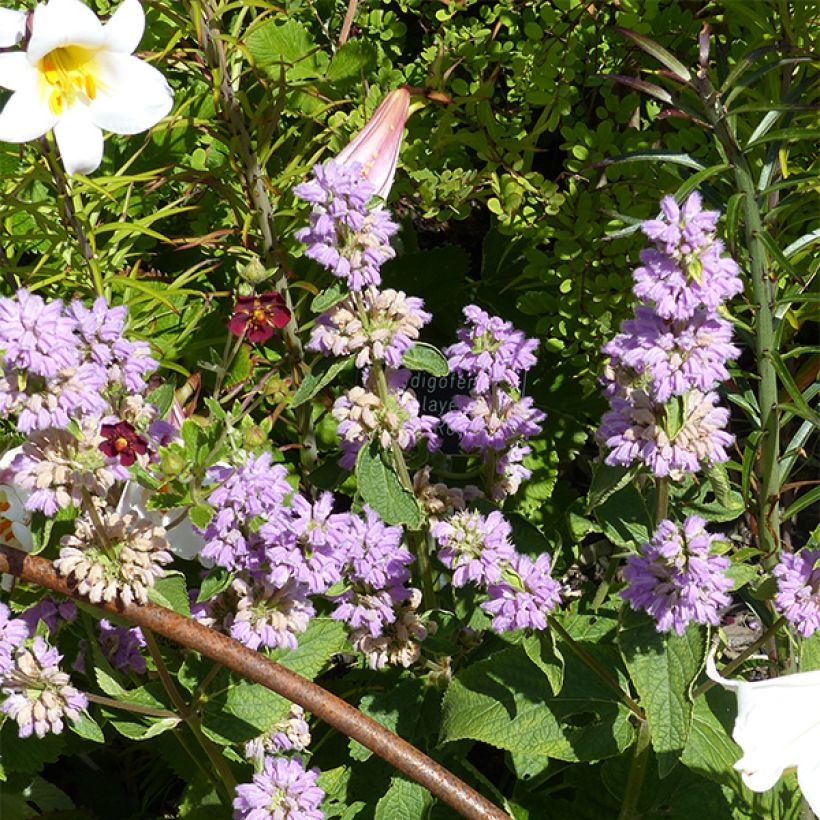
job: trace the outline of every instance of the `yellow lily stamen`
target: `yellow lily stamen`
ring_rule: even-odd
[[[51,89],[48,96],[48,103],[51,110],[55,115],[59,115],[74,104],[79,95],[91,100],[95,99],[97,94],[97,81],[92,51],[78,46],[67,46],[54,49],[40,60],[40,68],[44,81]]]

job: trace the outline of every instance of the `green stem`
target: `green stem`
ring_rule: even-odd
[[[98,296],[104,296],[105,292],[102,278],[92,239],[86,231],[78,215],[78,210],[75,198],[79,201],[79,193],[74,192],[61,164],[57,158],[53,143],[45,136],[41,138],[42,151],[57,188],[59,201],[64,224],[73,232],[77,240],[80,252],[85,260],[95,290]]]
[[[656,479],[656,488],[655,522],[656,526],[667,517],[669,496],[669,477],[660,477]]]
[[[641,721],[645,721],[645,715],[639,705],[623,690],[615,677],[600,663],[581,646],[563,627],[554,617],[549,616],[548,621],[551,628],[566,642],[569,647],[589,669],[590,669],[616,693],[618,697],[633,713]]]
[[[786,620],[784,616],[779,616],[767,630],[746,649],[732,661],[727,664],[720,672],[725,678],[741,665],[772,637],[774,636]],[[693,700],[702,695],[714,686],[715,682],[710,679],[702,684],[693,691],[692,696]]]
[[[779,436],[780,430],[777,376],[772,355],[775,351],[774,314],[774,288],[768,275],[766,250],[761,238],[763,227],[751,167],[729,126],[718,94],[704,69],[698,72],[698,87],[707,117],[732,166],[739,191],[743,196],[744,229],[750,260],[750,268],[756,312],[755,340],[757,368],[759,377],[758,398],[762,436],[760,441],[761,455],[760,477],[761,489],[758,505],[758,535],[761,546],[766,551],[766,563],[770,565],[776,562],[779,545],[780,521],[779,499],[780,483],[779,458]]]
[[[647,771],[650,755],[651,732],[647,721],[642,721],[639,726],[633,756],[621,809],[617,820],[636,820],[641,816],[638,807],[643,783]]]
[[[237,99],[231,80],[225,51],[221,38],[222,23],[209,2],[202,2],[200,15],[196,4],[192,4],[195,25],[200,33],[203,51],[209,65],[218,76],[218,86],[221,108],[229,129],[237,143],[243,180],[260,232],[259,251],[266,266],[277,271],[273,281],[275,289],[281,294],[292,317],[282,331],[291,365],[292,377],[297,385],[302,379],[301,365],[304,359],[304,349],[296,330],[297,326],[283,258],[278,249],[278,241],[273,229],[273,205],[268,194],[265,172],[254,149],[241,104]],[[295,409],[296,422],[301,438],[300,461],[304,471],[308,472],[317,464],[318,452],[310,402]]]
[[[227,761],[216,746],[203,734],[198,717],[185,702],[176,687],[173,680],[164,663],[158,643],[152,631],[144,627],[142,631],[147,646],[156,666],[159,677],[180,718],[184,720],[186,724],[209,759],[218,775],[214,782],[219,785],[223,799],[230,807],[237,784]]]
[[[90,701],[109,708],[122,710],[159,718],[177,718],[177,714],[172,711],[144,706],[137,704],[122,701],[92,693],[85,693],[88,700]]]

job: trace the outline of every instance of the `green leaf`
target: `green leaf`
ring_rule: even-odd
[[[635,547],[649,540],[650,533],[654,528],[653,515],[650,511],[643,497],[634,484],[627,484],[611,496],[593,511],[596,518],[601,525],[604,535],[618,547],[627,548]]]
[[[654,84],[638,78],[626,75],[604,73],[598,76],[604,79],[608,79],[613,80],[621,84],[647,94],[668,104],[673,104],[673,99],[670,93],[663,88]]]
[[[315,297],[311,303],[311,310],[316,313],[323,313],[344,299],[349,295],[349,291],[341,282],[337,280]]]
[[[311,36],[302,24],[294,20],[289,20],[280,25],[275,20],[269,20],[252,30],[246,41],[248,51],[256,64],[264,68],[274,68],[272,74],[276,74],[279,65],[293,66],[300,65],[300,69],[296,74],[306,76],[315,75],[315,57],[311,54],[317,47]]]
[[[812,422],[815,427],[820,427],[820,417],[808,403],[795,382],[792,376],[780,355],[775,351],[771,351],[769,355],[774,365],[776,371],[781,382],[791,397],[794,404],[795,411],[800,417]]]
[[[692,721],[692,707],[689,695],[690,687],[701,667],[705,651],[703,630],[692,624],[683,635],[658,633],[654,621],[647,616],[629,610],[625,615],[618,641],[627,668],[640,698],[640,704],[646,713],[651,731],[652,744],[657,756],[660,776],[665,777],[676,764],[686,745]]]
[[[800,639],[800,672],[806,672],[820,670],[820,632],[816,632],[810,637]]]
[[[209,600],[225,590],[231,583],[234,577],[233,573],[222,567],[214,566],[209,571],[208,575],[203,579],[197,599],[197,603]]]
[[[662,150],[643,150],[610,157],[594,164],[595,167],[624,163],[646,161],[663,163],[667,162],[681,165],[700,171],[707,169],[702,163],[685,153]]]
[[[600,462],[594,466],[593,477],[588,495],[587,508],[590,512],[605,502],[608,498],[631,482],[637,475],[640,469],[636,467],[612,466]]]
[[[777,141],[812,140],[816,140],[817,132],[815,128],[809,128],[792,127],[768,132],[747,143],[747,148],[751,148],[757,145],[769,142]]]
[[[449,375],[449,367],[447,359],[436,347],[425,343],[418,342],[405,352],[402,362],[403,366],[409,369],[427,372],[438,377],[443,377]]]
[[[716,499],[721,504],[728,507],[732,501],[731,484],[727,470],[724,464],[718,462],[705,466],[704,471],[710,483]]]
[[[157,718],[130,713],[128,718],[120,718],[122,713],[114,712],[106,709],[102,711],[108,716],[110,725],[123,736],[131,740],[140,741],[148,740],[174,728],[182,721],[176,717]]]
[[[209,504],[199,504],[191,507],[188,511],[188,515],[192,523],[197,527],[204,529],[210,522],[213,517],[215,511]]]
[[[188,593],[185,578],[180,571],[166,571],[165,575],[157,580],[154,586],[148,589],[149,600],[156,604],[170,609],[186,617],[191,617]]]
[[[355,470],[359,490],[364,501],[377,512],[386,523],[393,525],[402,524],[417,530],[422,524],[422,514],[415,495],[404,487],[385,453],[376,441],[371,441],[364,445],[358,453]]]
[[[684,64],[668,51],[653,40],[628,28],[616,27],[616,30],[636,44],[640,48],[660,62],[665,67],[684,82],[690,82],[691,74]]]
[[[791,504],[783,511],[783,522],[788,521],[804,509],[817,505],[820,501],[820,486],[816,486],[804,492]]]
[[[146,397],[146,401],[156,407],[160,418],[164,418],[170,410],[173,404],[175,396],[175,389],[173,383],[166,382],[150,392]]]
[[[453,679],[445,695],[441,731],[442,742],[471,738],[517,754],[547,756],[570,762],[597,760],[621,754],[634,738],[628,711],[609,688],[572,653],[567,652],[564,685],[559,695],[553,696],[544,673],[529,659],[521,647],[515,645],[463,670]],[[583,648],[625,685],[614,651],[610,648],[585,643]]]
[[[81,737],[97,743],[103,743],[105,739],[101,728],[97,723],[87,712],[82,711],[78,720],[69,720],[68,725],[71,730]]]
[[[355,357],[352,355],[340,360],[328,359],[323,358],[314,363],[311,369],[305,376],[291,400],[291,407],[295,408],[308,401],[338,376],[344,370],[353,364]]]
[[[528,657],[545,675],[548,681],[553,695],[558,694],[563,686],[564,668],[564,659],[555,647],[551,631],[538,631],[533,634],[523,636],[521,643]]]
[[[247,380],[251,375],[253,368],[253,362],[249,345],[243,344],[236,352],[225,375],[225,388],[231,388]]]
[[[326,75],[329,82],[340,84],[348,82],[358,81],[362,75],[374,67],[377,59],[376,50],[372,44],[361,39],[346,41],[336,52],[332,58]]]
[[[49,733],[42,738],[33,737],[25,738],[20,738],[18,734],[18,727],[15,721],[6,719],[0,728],[0,749],[2,749],[2,761],[7,773],[22,772],[33,774],[37,773],[47,764],[56,761],[63,752],[66,746],[66,735]]]
[[[425,820],[428,816],[434,802],[434,798],[427,789],[416,783],[399,776],[392,778],[390,786],[387,792],[377,803],[374,816],[375,820]]]

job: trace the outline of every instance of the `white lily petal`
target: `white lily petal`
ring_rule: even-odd
[[[169,112],[173,104],[173,95],[163,75],[153,67],[132,56],[111,52],[101,52],[97,57],[101,81],[96,97],[89,105],[90,114],[95,125],[108,131],[120,134],[135,134],[152,127]]]
[[[39,5],[35,8],[32,24],[32,35],[26,52],[29,61],[33,64],[38,62],[53,49],[63,46],[72,45],[93,49],[102,46],[105,40],[102,24],[88,6],[78,0],[49,0],[44,4]]]
[[[127,54],[132,54],[138,45],[144,32],[145,24],[145,19],[142,7],[138,0],[124,0],[104,26],[105,41],[106,47],[112,51]]]
[[[0,114],[0,141],[16,143],[25,142],[42,136],[54,127],[58,118],[50,109],[46,100],[42,99],[38,93],[36,87],[30,85],[14,92]]]
[[[87,174],[97,169],[101,163],[103,152],[103,136],[100,128],[92,122],[86,106],[74,106],[61,116],[54,128],[54,133],[63,163],[68,174]]]
[[[35,88],[38,74],[36,69],[29,63],[23,51],[0,53],[0,86],[15,91],[25,88]]]
[[[816,816],[820,817],[820,759],[816,759],[814,763],[804,764],[798,767],[798,782],[804,797]]]
[[[738,713],[732,736],[744,753],[734,766],[742,773],[744,783],[754,791],[765,791],[773,787],[785,769],[797,767],[800,786],[816,813],[820,806],[820,671],[807,672],[756,682],[726,679],[717,673],[712,652],[707,660],[707,676],[736,693],[738,700]]]
[[[22,11],[0,8],[0,48],[7,48],[16,45],[23,37],[25,33],[26,23],[26,13]]]

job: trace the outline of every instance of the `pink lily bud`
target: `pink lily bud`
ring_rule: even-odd
[[[336,162],[345,165],[356,162],[361,164],[363,177],[375,186],[374,195],[386,199],[392,185],[396,169],[405,123],[409,115],[410,91],[407,86],[401,86],[388,94],[363,128],[336,157]]]

